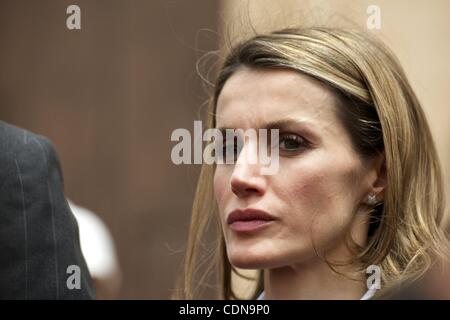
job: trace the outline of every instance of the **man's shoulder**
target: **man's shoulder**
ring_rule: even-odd
[[[7,123],[3,121],[0,121],[0,160],[4,160],[11,159],[11,156],[25,160],[29,158],[37,159],[32,155],[39,154],[47,154],[49,151],[53,153],[53,146],[49,139],[43,136],[13,125]]]

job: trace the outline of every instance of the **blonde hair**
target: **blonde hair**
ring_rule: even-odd
[[[354,254],[364,269],[371,264],[381,266],[383,288],[388,288],[390,284],[418,278],[429,268],[435,255],[442,255],[444,238],[440,225],[445,209],[444,190],[440,166],[431,133],[421,106],[395,56],[380,42],[365,32],[332,28],[298,28],[282,30],[267,34],[257,35],[235,46],[223,62],[214,85],[214,91],[209,106],[208,129],[215,126],[214,116],[217,99],[227,79],[241,67],[258,68],[280,68],[292,70],[308,75],[326,84],[335,91],[340,99],[339,114],[352,138],[355,149],[365,158],[384,152],[387,184],[383,203],[375,207],[371,215],[371,222],[367,245]],[[227,258],[224,240],[217,217],[218,213],[213,191],[214,165],[203,165],[197,186],[183,270],[175,297],[187,299],[195,298],[209,271],[214,271],[219,277],[218,291],[223,299],[237,298],[231,285],[232,272],[237,272],[230,264]],[[216,242],[212,251],[206,258],[201,255],[201,247],[211,221],[216,221]],[[261,275],[254,297],[263,289]],[[208,263],[207,270],[201,268],[204,263]]]

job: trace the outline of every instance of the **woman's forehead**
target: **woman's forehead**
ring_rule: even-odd
[[[290,119],[306,122],[310,124],[323,126],[336,121],[336,97],[332,90],[320,82],[310,77],[291,70],[275,69],[258,70],[246,68],[242,68],[230,77],[226,82],[218,98],[216,113],[216,126],[229,128],[264,127],[266,123],[283,121]]]

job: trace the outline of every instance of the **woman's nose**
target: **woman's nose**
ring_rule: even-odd
[[[235,164],[230,181],[232,193],[241,198],[253,195],[261,196],[265,193],[267,181],[266,180],[267,177],[261,174],[261,168],[257,161],[253,161],[256,159],[254,154],[250,154],[250,152],[255,152],[246,146],[241,151],[238,160]]]

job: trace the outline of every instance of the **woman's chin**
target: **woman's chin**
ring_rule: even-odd
[[[245,252],[247,253],[237,253],[229,254],[228,257],[231,265],[237,268],[244,269],[264,269],[273,267],[276,263],[270,256],[266,254],[261,254],[251,253]]]
[[[295,249],[294,254],[287,250],[282,251],[280,250],[270,250],[275,246],[271,245],[263,245],[258,244],[257,246],[248,246],[238,245],[240,246],[230,245],[227,249],[227,254],[230,264],[237,268],[244,269],[268,269],[277,268],[301,262],[310,259],[314,257],[314,250],[306,247],[300,247]]]

